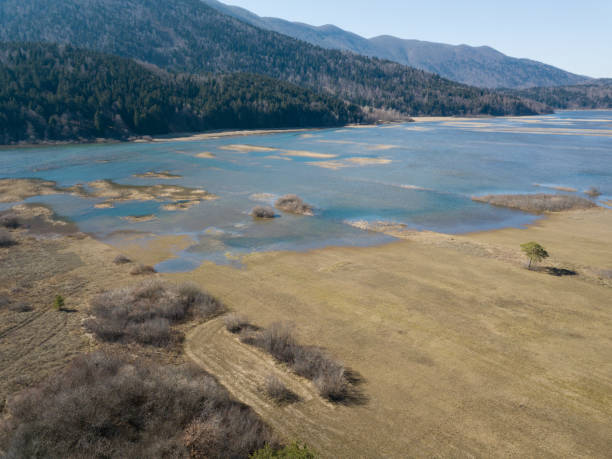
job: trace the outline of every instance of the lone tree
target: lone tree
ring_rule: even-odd
[[[56,295],[54,302],[54,309],[58,310],[56,311],[61,311],[64,309],[65,303],[64,298],[60,295]]]
[[[527,242],[529,243],[522,244],[521,247],[522,250],[529,259],[528,269],[531,269],[532,263],[535,262],[539,262],[549,257],[548,252],[541,245],[536,242]]]

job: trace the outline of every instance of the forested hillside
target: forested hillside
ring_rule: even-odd
[[[513,96],[467,86],[418,70],[395,63],[317,47],[286,36],[254,27],[209,7],[199,0],[66,0],[50,2],[46,0],[3,0],[0,4],[0,40],[61,42],[145,61],[168,69],[197,73],[225,73],[242,72],[265,75],[319,91],[325,91],[362,106],[396,110],[408,115],[524,115],[545,112],[549,109],[541,104]]]
[[[532,88],[520,91],[508,91],[509,94],[530,98],[555,108],[562,109],[607,109],[612,108],[612,79],[603,79],[599,80],[594,80],[589,83],[570,86],[554,87],[546,87]]]
[[[0,44],[0,144],[24,141],[90,139],[98,137],[124,138],[133,134],[146,135],[228,128],[244,128],[333,126],[362,121],[361,109],[329,96],[323,96],[306,89],[265,77],[242,74],[211,77],[200,77],[177,75],[137,63],[132,60],[79,49],[64,45],[36,44]]]
[[[270,17],[261,17],[245,9],[220,2],[216,0],[202,0],[207,4],[225,13],[257,27],[281,33],[326,48],[352,51],[358,54],[386,59],[440,75],[451,80],[479,87],[494,88],[524,88],[528,87],[570,85],[585,82],[589,78],[568,72],[550,65],[527,59],[520,59],[508,56],[492,48],[485,46],[452,45],[418,40],[408,40],[386,35],[368,39],[332,25],[317,26]]]

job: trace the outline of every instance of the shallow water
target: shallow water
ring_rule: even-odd
[[[117,231],[140,231],[155,234],[184,234],[192,237],[194,245],[158,267],[162,271],[190,270],[206,259],[226,264],[245,252],[268,250],[302,250],[329,245],[369,245],[391,240],[388,236],[360,231],[345,223],[352,220],[383,220],[404,223],[413,228],[458,233],[505,227],[520,227],[536,219],[532,215],[472,202],[469,196],[493,193],[560,192],[543,186],[563,186],[584,190],[594,185],[602,191],[601,202],[612,198],[612,111],[566,112],[541,117],[425,122],[374,127],[333,129],[206,140],[0,149],[0,177],[35,177],[56,181],[61,187],[107,178],[123,184],[174,184],[203,188],[219,196],[218,200],[206,201],[186,211],[162,211],[163,202],[123,202],[110,209],[95,209],[92,204],[103,201],[62,195],[29,198],[29,202],[41,202],[51,205],[56,212],[75,221],[82,230],[112,242]],[[264,204],[273,204],[274,197],[293,192],[317,208],[315,217],[284,215],[272,221],[256,222],[247,215],[252,207],[260,203],[252,194],[269,193]],[[169,180],[133,177],[149,171],[167,171],[182,177]],[[120,217],[155,214],[157,220],[134,223]],[[198,158],[197,153],[211,152],[215,158]],[[249,152],[235,145],[260,146]],[[311,153],[329,157],[312,157]]]

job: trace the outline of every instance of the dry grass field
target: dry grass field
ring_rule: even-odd
[[[333,356],[361,374],[367,403],[350,406],[332,405],[318,398],[310,383],[291,374],[256,349],[243,345],[216,321],[197,327],[187,336],[186,353],[219,378],[237,398],[249,404],[286,437],[305,440],[326,457],[609,457],[612,445],[612,291],[609,278],[612,270],[612,211],[595,209],[554,215],[527,229],[514,229],[462,236],[408,235],[404,241],[368,248],[329,248],[303,253],[268,253],[248,255],[241,269],[207,263],[193,273],[172,275],[171,279],[196,281],[234,310],[247,315],[255,325],[266,326],[275,321],[293,321],[300,342],[326,347]],[[528,271],[522,261],[519,244],[535,239],[553,255],[548,264],[571,271],[576,275],[552,275],[544,271]],[[270,373],[276,374],[303,400],[280,408],[264,397],[260,387]]]

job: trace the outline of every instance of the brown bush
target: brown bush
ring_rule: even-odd
[[[1,232],[0,230],[0,247],[7,248],[17,244],[17,243],[13,238],[8,232],[2,230]]]
[[[253,218],[262,219],[272,219],[276,217],[276,215],[274,209],[270,207],[264,206],[257,206],[252,209],[252,210],[250,214]]]
[[[153,267],[141,264],[137,264],[130,272],[131,275],[146,275],[153,274],[157,272]]]
[[[0,217],[0,226],[10,229],[16,229],[20,227],[21,223],[20,219],[16,216],[11,214],[5,214]]]
[[[330,358],[327,354],[317,347],[300,345],[295,341],[293,329],[290,325],[281,323],[274,323],[269,328],[254,332],[252,331],[242,332],[241,341],[247,344],[255,346],[270,354],[277,360],[288,365],[297,374],[313,381],[322,396],[332,401],[346,401],[351,396],[351,385],[346,373],[344,366],[340,363]]]
[[[96,296],[91,303],[92,317],[85,322],[85,327],[103,341],[137,342],[143,344],[159,346],[167,346],[181,339],[181,335],[172,330],[172,325],[191,318],[209,318],[222,312],[224,308],[219,301],[190,284],[174,287],[157,280],[151,280],[131,287],[112,290]]]
[[[12,304],[9,306],[9,310],[13,312],[24,313],[33,311],[33,307],[30,305],[26,303],[22,302],[17,302],[19,303]]]
[[[113,259],[113,263],[118,265],[127,264],[132,262],[132,260],[125,256],[120,254],[121,255],[116,256],[114,260]]]
[[[183,283],[178,288],[178,292],[181,304],[183,304],[194,316],[208,318],[222,313],[225,309],[221,302],[214,297],[198,288],[195,284],[189,283]]]
[[[126,357],[98,352],[78,357],[64,370],[37,387],[23,392],[8,402],[5,417],[0,426],[0,447],[7,458],[40,457],[80,458],[87,457],[175,457],[246,458],[253,452],[274,441],[270,429],[249,407],[231,399],[226,391],[209,375],[199,370],[185,366],[158,365],[141,360],[131,361]]]
[[[273,375],[269,375],[266,379],[264,387],[266,395],[276,402],[278,404],[286,404],[293,403],[299,400],[299,397],[292,391],[277,377]]]
[[[298,196],[293,194],[289,194],[282,197],[277,200],[275,204],[276,208],[285,212],[309,216],[313,215],[313,207],[307,204]]]
[[[244,329],[249,326],[248,318],[242,315],[236,313],[232,313],[225,316],[224,321],[226,329],[230,332],[235,334],[240,332]]]

